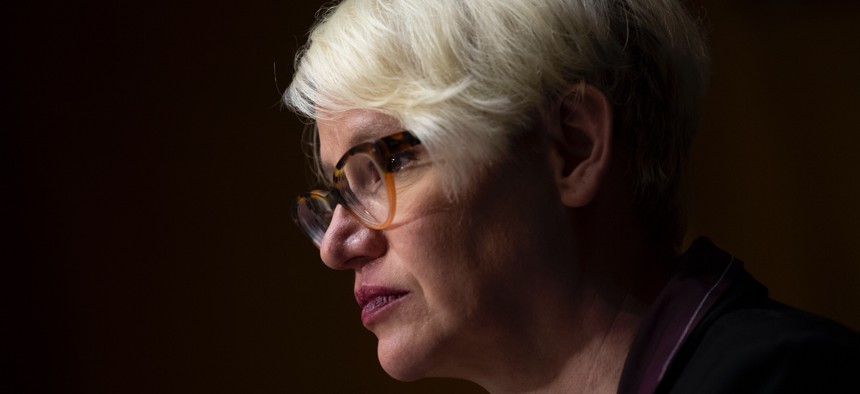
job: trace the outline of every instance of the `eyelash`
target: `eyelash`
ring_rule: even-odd
[[[392,155],[388,164],[389,170],[395,173],[401,171],[411,165],[410,163],[417,160],[416,156],[417,156],[416,152],[412,150],[405,150]],[[401,160],[406,159],[406,165],[402,164],[398,165],[398,161],[403,161]]]

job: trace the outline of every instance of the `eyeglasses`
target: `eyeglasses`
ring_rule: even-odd
[[[299,195],[292,205],[292,215],[295,222],[309,237],[315,246],[319,247],[331,222],[335,208],[339,203],[363,224],[372,229],[384,229],[392,223],[396,209],[396,200],[395,175],[412,165],[416,159],[414,147],[422,142],[408,131],[403,131],[375,141],[358,145],[348,150],[335,166],[332,179],[333,188],[326,190],[315,190]]]

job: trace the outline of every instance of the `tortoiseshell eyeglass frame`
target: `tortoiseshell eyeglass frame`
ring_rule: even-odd
[[[319,228],[309,228],[310,224],[304,225],[298,214],[299,206],[315,201],[324,203],[329,212],[333,212],[338,204],[342,205],[347,211],[364,225],[372,229],[380,230],[386,228],[392,223],[396,209],[396,194],[394,182],[394,164],[393,159],[395,155],[419,145],[421,141],[410,132],[405,130],[382,138],[376,141],[359,144],[349,149],[336,164],[332,177],[332,188],[315,190],[299,195],[294,201],[291,207],[292,218],[298,227],[308,236],[315,246],[319,248],[323,237],[330,224],[330,218],[315,222],[325,227]],[[372,158],[378,170],[383,174],[386,186],[389,205],[387,217],[382,223],[373,223],[359,213],[354,210],[343,196],[351,192],[350,191],[344,168],[349,159],[358,154],[366,154]],[[314,233],[318,234],[319,239],[315,238]]]

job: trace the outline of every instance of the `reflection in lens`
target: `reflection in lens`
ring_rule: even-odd
[[[313,241],[320,244],[324,235],[331,222],[333,212],[330,206],[322,197],[317,196],[313,196],[304,200],[304,203],[298,205],[297,210],[298,217],[300,222]]]
[[[347,161],[343,168],[343,174],[339,180],[342,196],[352,211],[371,226],[378,226],[385,222],[389,213],[389,199],[386,178],[376,161],[369,155],[365,153],[358,153]]]

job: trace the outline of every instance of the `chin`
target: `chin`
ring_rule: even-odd
[[[402,342],[398,344],[393,344],[380,340],[378,344],[377,352],[379,361],[383,369],[388,375],[397,380],[407,382],[414,381],[429,376],[427,357],[425,352],[421,351],[419,347],[413,347]]]

